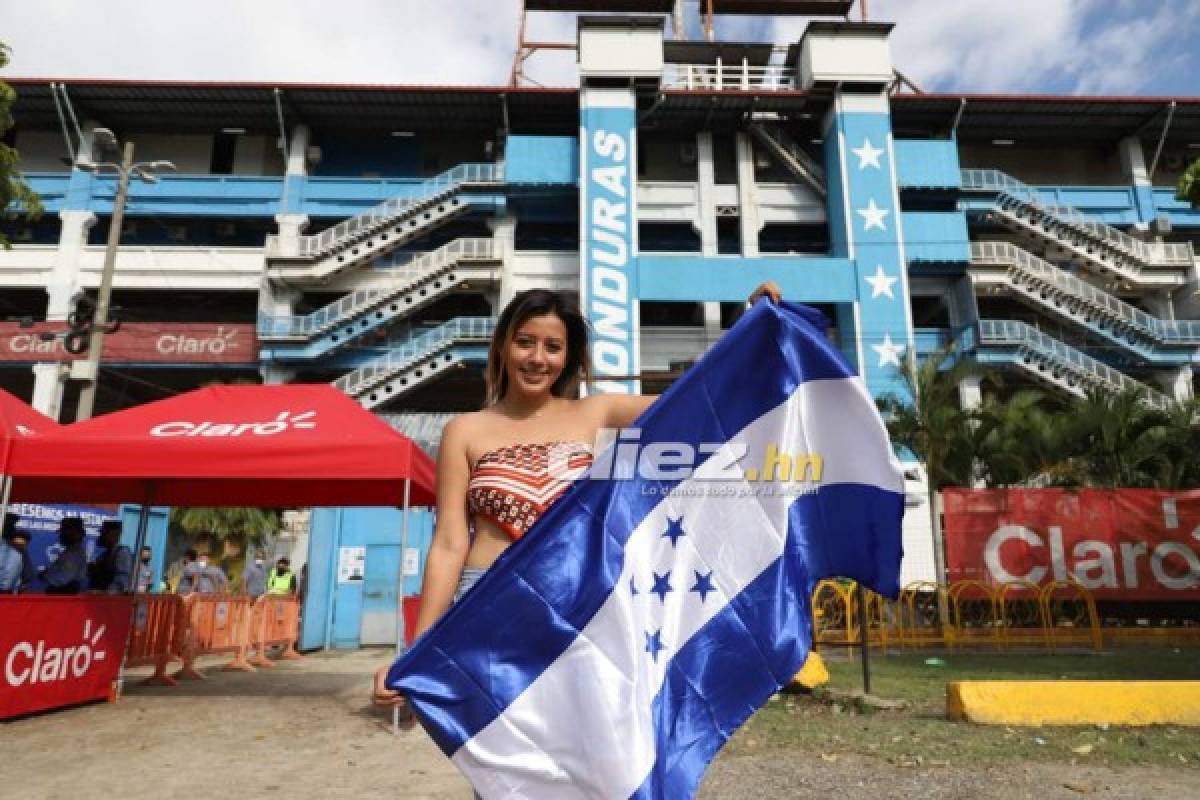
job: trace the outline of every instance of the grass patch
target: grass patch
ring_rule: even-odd
[[[1200,680],[1200,650],[1163,648],[1126,649],[1100,654],[1049,655],[1021,653],[936,653],[945,666],[926,666],[930,653],[871,654],[873,694],[907,702],[903,710],[863,713],[854,704],[817,695],[776,695],[731,741],[728,748],[733,754],[794,747],[831,762],[846,753],[874,756],[900,766],[982,766],[1020,761],[1037,761],[1121,766],[1126,765],[1165,766],[1200,769],[1200,730],[1166,726],[1142,728],[1055,727],[1015,728],[951,722],[945,719],[945,683],[956,680]],[[848,691],[862,688],[861,663],[837,659],[838,653],[825,653],[833,689]]]

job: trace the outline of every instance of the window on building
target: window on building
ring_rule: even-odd
[[[213,138],[213,145],[209,171],[213,174],[223,175],[232,174],[234,165],[237,141],[238,136],[234,134],[218,133]]]

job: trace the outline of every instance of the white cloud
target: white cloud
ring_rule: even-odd
[[[47,0],[33,11],[26,0],[0,0],[1,37],[14,49],[8,75],[34,77],[469,85],[497,85],[507,83],[516,42],[519,9],[516,0],[157,0],[106,0],[101,4],[79,0]],[[896,65],[926,88],[978,92],[1038,92],[1051,86],[1081,93],[1134,93],[1146,90],[1163,70],[1186,70],[1200,22],[1200,2],[1186,0],[872,0],[872,18],[898,21],[892,40]],[[576,84],[573,51],[535,54],[527,63],[527,75],[541,84],[565,86]],[[529,14],[529,39],[574,42],[575,15]],[[785,43],[798,39],[807,20],[776,18],[769,27],[773,41]],[[719,21],[719,33],[734,37],[767,21],[733,16]]]
[[[872,19],[898,23],[891,40],[895,65],[927,90],[1036,93],[1052,87],[1074,93],[1133,93],[1144,91],[1163,67],[1186,64],[1191,45],[1188,35],[1180,35],[1200,19],[1200,9],[1190,0],[903,0],[875,0],[870,4]],[[803,21],[782,21],[775,24],[775,36],[784,40],[797,38],[803,29]]]

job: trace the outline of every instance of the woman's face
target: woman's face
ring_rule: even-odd
[[[509,390],[528,397],[551,394],[552,388],[563,372],[567,358],[567,333],[565,325],[559,317],[552,313],[528,318],[520,325],[506,348],[505,363]]]

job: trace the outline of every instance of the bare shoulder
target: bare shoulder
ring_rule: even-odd
[[[441,444],[442,448],[465,451],[466,443],[470,441],[486,423],[486,411],[478,411],[459,414],[448,421],[442,431]]]

